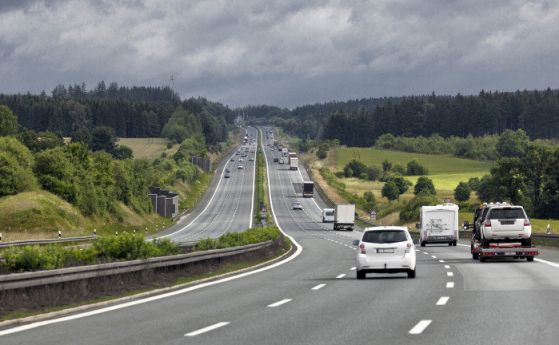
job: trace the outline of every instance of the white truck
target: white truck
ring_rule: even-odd
[[[298,158],[291,158],[289,164],[290,166],[290,170],[298,170]]]
[[[445,204],[433,206],[422,206],[420,212],[420,244],[423,248],[428,243],[448,243],[449,246],[456,246],[459,235],[459,208],[457,205],[450,203],[445,203]]]
[[[324,208],[322,211],[322,222],[325,223],[333,223],[335,220],[335,209],[331,208]]]
[[[335,213],[333,229],[336,230],[345,230],[352,231],[354,227],[355,223],[355,204],[340,204],[335,206]]]

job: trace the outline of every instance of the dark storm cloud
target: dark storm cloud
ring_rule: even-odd
[[[86,83],[92,87],[98,80],[115,81],[121,84],[167,85],[171,74],[175,76],[174,87],[183,97],[201,95],[233,105],[266,103],[287,106],[326,100],[378,96],[429,93],[475,93],[482,89],[509,90],[558,86],[559,72],[556,61],[559,56],[559,46],[555,42],[559,34],[559,6],[557,2],[537,1],[341,1],[227,1],[223,0],[207,1],[4,1],[0,2],[0,92],[18,92],[50,90],[58,83]]]

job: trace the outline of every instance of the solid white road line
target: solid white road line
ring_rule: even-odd
[[[454,288],[454,282],[447,282],[446,284],[446,288]]]
[[[450,277],[454,276],[453,275],[453,272],[447,272],[447,276]]]
[[[431,324],[432,320],[422,320],[416,324],[409,332],[409,334],[420,334]]]
[[[277,302],[273,303],[267,306],[270,307],[277,307],[287,303],[293,300],[291,299],[285,299],[281,300]]]
[[[446,269],[450,269],[450,266],[448,265],[444,265],[445,270]]]
[[[335,277],[338,279],[340,279],[346,276],[346,274],[341,274]]]
[[[439,297],[441,298],[437,301],[436,305],[438,306],[441,306],[446,305],[447,301],[448,303],[449,297],[447,296],[442,296],[444,297]]]
[[[351,267],[350,270],[352,271],[356,270],[356,267]]]
[[[252,228],[253,224],[254,214],[254,207],[255,193],[256,185],[255,187],[256,179],[256,169],[257,159],[258,145],[258,141],[259,131],[255,128],[256,131],[257,147],[254,153],[253,172],[252,190],[252,194],[251,209],[249,223],[249,228]],[[261,139],[264,140],[264,138]]]
[[[432,255],[431,257],[434,259],[437,259],[437,256]]]
[[[542,259],[535,258],[534,260],[541,263],[557,268],[559,268],[559,263],[557,263],[549,261]]]
[[[312,288],[312,290],[318,290],[324,287],[325,286],[327,285],[325,284],[320,284]]]
[[[222,327],[227,325],[231,323],[229,322],[220,322],[215,324],[198,330],[188,333],[183,336],[187,337],[193,337]]]

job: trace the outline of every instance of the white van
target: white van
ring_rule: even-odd
[[[334,222],[335,218],[335,210],[331,208],[324,208],[322,211],[322,222],[325,223],[330,223]]]
[[[459,208],[456,204],[447,203],[442,205],[430,206],[422,206],[420,213],[420,244],[423,248],[428,243],[448,243],[449,246],[456,246],[459,235]]]

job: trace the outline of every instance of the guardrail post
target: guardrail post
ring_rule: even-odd
[[[115,234],[116,238],[118,235],[118,231],[116,231]]]
[[[58,237],[59,239],[62,238],[62,233],[60,229],[58,232]]]
[[[0,233],[0,241],[2,241],[2,233]]]
[[[93,229],[93,235],[96,236],[97,234],[96,233],[96,229]]]

